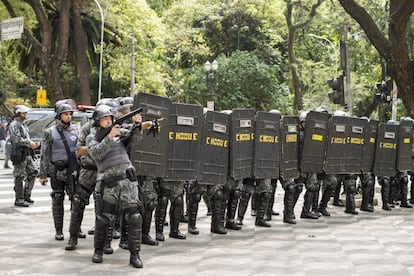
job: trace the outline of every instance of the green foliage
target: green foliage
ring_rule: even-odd
[[[247,52],[235,51],[231,57],[227,58],[223,56],[217,59],[219,66],[217,76],[218,80],[215,95],[215,105],[217,110],[221,110],[239,108],[254,108],[258,110],[263,110],[278,109],[285,113],[291,113],[292,98],[286,85],[279,82],[276,77],[279,73],[279,67],[273,65],[269,65],[265,63],[252,53]],[[205,76],[203,68],[199,67],[197,72],[188,76],[184,82],[187,86],[186,97],[184,100],[197,104],[205,105],[210,96],[205,83]]]

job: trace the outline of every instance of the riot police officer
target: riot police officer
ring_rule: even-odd
[[[15,206],[26,207],[35,202],[31,198],[31,193],[34,186],[35,179],[38,172],[34,164],[31,152],[40,145],[31,141],[28,130],[24,123],[27,113],[30,109],[26,106],[22,105],[17,105],[14,109],[14,120],[10,123],[9,127],[11,146],[10,158],[14,165],[13,174],[14,178],[15,202]],[[26,177],[26,184],[23,188],[23,181]]]
[[[55,240],[63,240],[64,238],[62,230],[63,226],[64,208],[64,204],[65,190],[71,201],[73,197],[76,185],[78,165],[75,155],[75,149],[78,137],[78,131],[71,123],[73,111],[72,107],[68,104],[60,104],[55,107],[56,113],[57,124],[48,128],[44,132],[41,149],[40,170],[40,182],[43,183],[47,181],[47,176],[50,171],[51,186],[52,190],[51,194],[52,200],[52,210],[56,233]]]
[[[317,173],[311,173],[307,174],[307,175],[301,172],[300,178],[295,179],[295,183],[305,183],[306,188],[306,192],[304,196],[304,201],[302,210],[301,214],[301,218],[314,219],[318,219],[319,217],[311,208],[319,193],[320,183],[317,177]],[[302,157],[304,143],[304,139],[306,123],[306,119],[308,112],[302,111],[299,115],[299,121],[300,121],[299,125],[298,150],[298,159],[300,165]]]
[[[179,229],[180,218],[181,218],[183,211],[183,201],[184,181],[166,181],[160,178],[158,184],[158,205],[156,209],[155,215],[156,231],[156,240],[161,241],[166,240],[163,234],[163,230],[167,209],[168,201],[172,202],[171,203],[169,215],[170,215],[170,230],[169,237],[179,239],[186,239],[186,237]]]
[[[72,204],[71,216],[69,229],[70,237],[67,245],[64,249],[69,250],[74,250],[77,244],[77,240],[81,231],[80,228],[83,218],[85,206],[89,204],[89,199],[95,188],[96,181],[97,169],[95,162],[91,157],[88,152],[86,144],[86,138],[90,133],[93,126],[93,121],[91,119],[81,127],[76,147],[76,154],[80,161],[80,166],[78,182]],[[83,238],[83,235],[79,236]]]
[[[112,124],[114,117],[110,108],[104,105],[96,108],[93,115],[93,119],[96,127],[94,131],[87,138],[88,151],[91,157],[95,160],[97,168],[97,181],[95,189],[96,215],[94,239],[94,243],[95,251],[91,261],[101,264],[107,226],[113,222],[116,214],[120,211],[124,212],[129,225],[128,236],[128,245],[130,252],[130,264],[136,268],[142,268],[143,264],[139,255],[141,240],[141,230],[142,218],[140,213],[141,203],[139,199],[138,184],[135,169],[131,163],[124,143],[128,140],[118,136],[121,134],[121,126]],[[97,134],[109,128],[111,128],[108,134],[100,141],[97,138]]]

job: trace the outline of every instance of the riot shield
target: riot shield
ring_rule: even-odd
[[[363,156],[362,157],[364,140],[368,125],[368,121],[363,119],[357,118],[350,118],[349,132],[348,130],[349,135],[347,139],[347,148],[345,162],[345,174],[357,174],[361,172]]]
[[[256,112],[255,131],[253,169],[253,176],[258,179],[275,179],[279,178],[280,144],[280,114],[261,111]]]
[[[413,122],[411,121],[401,121],[398,127],[398,131],[397,154],[397,170],[402,171],[411,171],[412,154]]]
[[[339,116],[332,116],[329,122],[329,126],[327,144],[324,165],[325,172],[328,174],[341,174],[345,173],[346,169],[345,170],[346,163],[345,158],[347,154],[347,141],[349,126],[351,123],[351,118],[347,117]]]
[[[302,158],[300,166],[302,172],[310,172],[319,173],[323,172],[323,165],[327,141],[328,131],[328,126],[330,115],[327,113],[323,113],[314,111],[310,111],[307,116],[305,129],[303,150],[302,154]]]
[[[298,144],[299,124],[299,120],[298,116],[283,116],[282,120],[281,149],[280,175],[284,180],[295,178],[299,176],[298,159]]]
[[[219,184],[224,185],[227,181],[229,161],[229,144],[230,122],[230,115],[213,111],[208,111],[204,116],[201,143],[200,147],[198,176],[197,179],[199,184],[211,185],[215,185]]]
[[[396,169],[397,149],[398,133],[398,125],[380,124],[378,128],[377,135],[376,148],[374,166],[374,174],[377,176],[395,176],[397,172]]]
[[[170,112],[167,159],[166,170],[164,180],[169,181],[189,181],[196,180],[197,177],[198,161],[202,124],[203,116],[203,108],[200,106],[184,104],[173,103]]]
[[[237,109],[232,111],[231,116],[230,146],[230,170],[229,175],[236,180],[250,177],[252,176],[254,136],[254,123],[255,109]]]
[[[169,130],[170,111],[172,103],[168,98],[159,96],[154,94],[142,93],[143,92],[136,94],[134,101],[134,108],[142,107],[142,115],[143,121],[158,119],[162,119],[159,122],[158,134],[153,133],[149,133],[149,130],[143,130],[143,139],[134,139],[134,136],[139,134],[134,133],[130,143],[131,147],[131,153],[130,158],[132,163],[136,169],[138,175],[158,177],[163,177],[165,173],[167,155],[168,135]]]
[[[362,159],[362,167],[363,172],[371,172],[373,171],[373,167],[375,155],[375,151],[376,139],[377,135],[378,121],[374,120],[370,120],[368,124],[367,129],[364,140]]]

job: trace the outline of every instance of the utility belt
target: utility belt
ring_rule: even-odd
[[[101,180],[101,183],[105,186],[110,188],[114,187],[117,183],[117,181],[127,179],[133,182],[137,181],[137,177],[136,172],[134,168],[130,168],[125,171],[125,172],[118,175],[108,177]]]
[[[52,163],[57,171],[62,171],[68,168],[68,162],[66,161],[55,161],[57,162],[52,162]]]
[[[97,171],[97,167],[93,165],[81,165],[81,168],[87,170],[93,171]]]

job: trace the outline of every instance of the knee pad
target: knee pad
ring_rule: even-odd
[[[75,195],[72,201],[72,203],[75,208],[82,209],[82,210],[85,209],[85,203],[79,196]]]
[[[59,199],[63,200],[64,198],[64,192],[62,191],[52,191],[50,194],[52,198],[52,200],[61,200]]]
[[[127,213],[126,219],[128,223],[129,226],[130,224],[130,227],[140,227],[138,226],[142,225],[142,216],[138,213],[129,213],[128,215]]]
[[[349,185],[348,187],[348,191],[351,193],[355,193],[356,192],[356,188],[355,185]]]
[[[216,192],[213,196],[214,199],[217,200],[222,200],[224,197],[224,195],[222,191],[220,190]]]
[[[201,194],[197,193],[193,194],[190,194],[190,201],[194,202],[198,202],[196,203],[200,202],[201,198]]]
[[[98,225],[107,226],[109,224],[110,220],[107,216],[100,214],[98,215],[96,215],[96,224]]]
[[[156,205],[157,205],[155,201],[152,201],[148,203],[147,202],[145,210],[151,212],[155,209]]]
[[[385,188],[389,187],[390,186],[390,182],[388,178],[383,178],[381,182],[382,182],[382,186]]]
[[[286,186],[285,190],[290,193],[294,193],[295,189],[295,187],[294,183],[292,183],[294,184],[290,183]]]
[[[169,201],[168,197],[162,196],[164,197],[159,198],[159,206],[162,207],[166,207],[168,204],[168,199]]]
[[[176,198],[173,203],[175,207],[179,207],[183,206],[183,198],[184,197],[180,196]]]
[[[233,193],[233,199],[239,199],[240,197],[240,193],[241,195],[240,190],[235,190]]]

